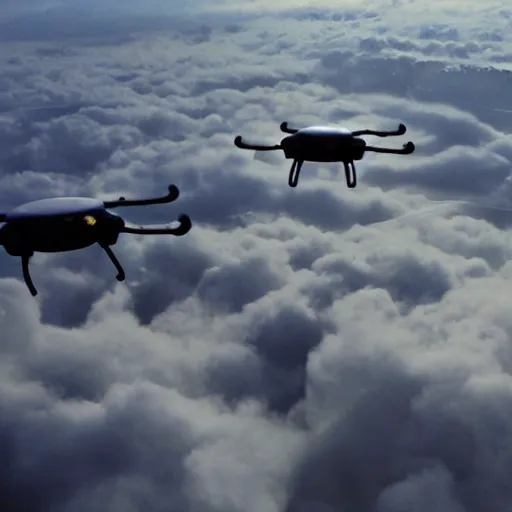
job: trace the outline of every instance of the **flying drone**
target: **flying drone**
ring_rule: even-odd
[[[150,227],[128,226],[123,218],[106,210],[124,206],[137,206],[169,203],[179,198],[179,191],[176,186],[170,185],[166,196],[151,199],[127,200],[123,197],[113,201],[102,201],[97,199],[84,197],[58,197],[33,201],[20,206],[8,213],[0,213],[0,222],[4,223],[0,228],[0,243],[9,255],[21,257],[23,276],[26,284],[32,296],[37,296],[37,291],[32,281],[29,270],[29,261],[35,252],[52,253],[71,251],[85,248],[97,243],[102,247],[118,271],[116,280],[121,281],[125,280],[125,272],[110,247],[116,244],[120,233],[145,234],[165,234],[182,236],[188,233],[192,225],[188,215],[179,215],[179,224],[176,228],[162,226]]]
[[[344,127],[311,126],[300,129],[289,128],[287,121],[280,124],[281,131],[290,135],[282,139],[279,145],[270,146],[251,144],[244,142],[242,136],[237,136],[233,142],[238,148],[258,151],[270,151],[283,149],[286,159],[294,159],[290,169],[288,183],[290,187],[296,187],[298,183],[301,169],[304,162],[340,162],[344,164],[347,186],[355,189],[357,182],[354,161],[362,159],[366,150],[378,153],[409,154],[414,153],[415,147],[412,142],[408,142],[400,149],[393,149],[368,146],[364,140],[358,137],[365,135],[371,135],[381,137],[397,136],[405,134],[406,128],[405,124],[400,124],[398,130],[392,131],[361,130],[352,132]]]

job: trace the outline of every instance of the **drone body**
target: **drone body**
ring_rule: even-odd
[[[400,124],[397,131],[386,131],[363,130],[352,132],[344,127],[312,126],[300,129],[289,129],[287,121],[280,124],[281,131],[290,134],[281,140],[280,145],[270,146],[257,145],[245,143],[240,135],[236,137],[234,143],[238,148],[261,151],[283,150],[285,158],[293,160],[289,175],[289,187],[297,187],[300,172],[304,161],[317,162],[343,162],[345,171],[348,188],[355,188],[357,183],[354,161],[361,160],[367,150],[380,153],[409,154],[416,150],[413,142],[408,142],[400,149],[391,149],[368,146],[360,136],[365,135],[371,135],[383,137],[403,135],[406,131],[405,125]]]
[[[127,201],[123,197],[116,201],[101,201],[93,198],[69,197],[52,198],[35,201],[23,205],[8,213],[0,214],[0,222],[4,223],[0,228],[0,243],[9,255],[21,257],[24,280],[33,296],[37,293],[30,276],[28,265],[34,252],[51,253],[72,251],[88,247],[97,243],[103,248],[118,271],[117,279],[122,282],[125,278],[125,272],[110,247],[116,244],[120,233],[149,234],[170,234],[183,237],[191,228],[191,221],[187,215],[181,215],[179,219],[180,225],[175,228],[164,227],[150,228],[127,226],[123,218],[108,211],[108,208],[115,208],[121,206],[136,206],[172,202],[178,198],[179,190],[171,184],[168,195],[160,198]]]
[[[118,234],[124,225],[124,221],[120,217],[105,210],[103,202],[90,198],[61,198],[45,199],[28,203],[17,208],[5,216],[6,224],[0,228],[0,240],[7,253],[13,256],[21,256],[28,251],[48,253],[70,251],[84,248],[92,245],[100,240],[104,240],[109,245],[116,244]]]

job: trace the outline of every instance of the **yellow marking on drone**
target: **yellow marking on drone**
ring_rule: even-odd
[[[96,220],[93,216],[88,215],[84,217],[84,222],[85,220],[86,224],[90,226],[94,226],[95,225],[97,221]]]

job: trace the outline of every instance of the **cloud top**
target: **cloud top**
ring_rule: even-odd
[[[27,10],[8,31],[0,30],[4,50],[0,83],[0,200],[6,209],[43,196],[80,195],[108,198],[161,195],[172,182],[182,191],[177,203],[121,212],[133,223],[161,223],[185,211],[195,226],[185,238],[122,236],[115,249],[127,272],[127,282],[116,283],[114,269],[99,248],[58,255],[35,255],[32,271],[42,293],[34,302],[20,280],[19,262],[2,254],[0,288],[0,508],[7,510],[77,512],[93,510],[126,511],[284,512],[379,511],[505,512],[509,507],[510,371],[510,157],[509,115],[494,108],[510,109],[508,7],[502,2],[475,3],[449,2],[438,8],[426,2],[281,3],[241,2],[235,17],[232,3],[189,3],[187,24],[172,1],[165,8],[177,16],[154,21],[159,4],[106,2],[91,4],[46,5],[54,10],[36,14],[32,3],[3,4],[12,14]],[[283,119],[296,125],[341,123],[351,129],[392,129],[403,121],[418,150],[411,156],[367,155],[358,164],[358,189],[348,191],[338,165],[306,163],[296,190],[286,186],[289,163],[280,153],[266,158],[238,150],[232,142],[236,134],[275,144]]]

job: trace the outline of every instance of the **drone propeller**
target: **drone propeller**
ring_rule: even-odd
[[[399,149],[387,148],[383,148],[368,146],[365,147],[365,151],[370,151],[380,153],[403,154],[412,154],[415,150],[415,146],[413,142],[407,142],[403,147]]]
[[[268,146],[262,145],[255,145],[247,143],[243,141],[242,136],[237,136],[234,141],[234,143],[238,148],[259,151],[269,151],[282,149],[281,145]]]
[[[140,206],[158,204],[169,203],[175,201],[179,196],[179,189],[174,185],[169,185],[168,190],[168,195],[156,198],[145,199],[135,200],[127,200],[123,197],[121,197],[117,200],[111,201],[105,201],[104,205],[106,209],[114,208],[122,206]]]
[[[361,130],[352,132],[353,137],[354,136],[371,135],[380,137],[397,136],[402,135],[406,133],[406,126],[401,123],[396,131],[385,131],[365,130]]]
[[[126,233],[137,234],[167,234],[177,236],[183,236],[189,232],[192,226],[191,220],[188,215],[182,214],[178,220],[180,224],[176,228],[164,227],[145,227],[125,226],[121,231]]]

